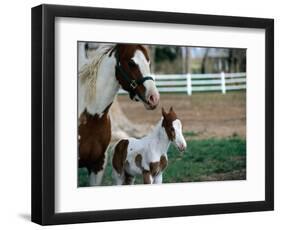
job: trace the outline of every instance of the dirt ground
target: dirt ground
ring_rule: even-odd
[[[145,110],[142,103],[136,103],[131,101],[127,95],[118,95],[118,100],[122,109],[127,117],[134,123],[141,124],[149,124],[153,127],[161,117],[161,107],[164,107],[167,111],[172,105],[183,125],[183,131],[188,133],[188,136],[193,139],[219,138],[233,136],[239,136],[244,138],[246,135],[246,92],[238,92],[228,92],[224,95],[220,93],[196,93],[191,96],[183,94],[161,94],[160,103],[156,110],[150,111]]]

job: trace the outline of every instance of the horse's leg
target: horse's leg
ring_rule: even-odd
[[[153,180],[152,176],[150,172],[151,171],[144,170],[143,173],[143,183],[146,184],[152,184]]]
[[[124,175],[123,185],[133,185],[134,183],[134,177],[129,174],[125,172]]]
[[[89,184],[90,186],[94,186],[101,185],[105,169],[105,168],[107,164],[107,158],[108,154],[107,153],[107,149],[106,152],[104,154],[104,160],[102,168],[98,171],[96,173],[92,171],[89,178]]]
[[[89,176],[89,186],[96,186],[97,184],[97,174],[94,172],[92,170]]]
[[[123,180],[124,180],[122,176],[120,175],[119,174],[113,167],[112,172],[112,174],[115,185],[122,185],[123,184]]]
[[[96,173],[92,172],[91,173],[89,179],[90,177],[89,181],[89,185],[92,186],[96,186],[101,185],[102,180],[104,172],[104,169],[102,169],[102,170]]]
[[[162,184],[162,173],[161,172],[153,178],[153,184]]]

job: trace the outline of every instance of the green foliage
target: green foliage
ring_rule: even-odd
[[[228,138],[222,139],[193,140],[187,141],[187,150],[183,153],[179,153],[175,147],[171,145],[168,151],[168,157],[169,159],[167,168],[163,175],[163,183],[189,182],[202,181],[235,180],[246,179],[246,140],[240,138],[236,136]],[[111,164],[110,161],[105,171],[104,181],[102,185],[112,185],[112,173]],[[87,171],[83,169],[79,169],[79,186],[87,186]],[[195,133],[189,132],[184,136],[196,135]],[[136,183],[137,184],[141,183],[141,178],[137,178]]]
[[[88,186],[88,170],[86,168],[82,168],[80,169],[79,170],[78,177],[78,181],[79,187],[84,187]]]
[[[155,63],[167,60],[172,61],[174,61],[177,57],[179,53],[180,52],[179,47],[167,46],[157,46],[155,49]]]

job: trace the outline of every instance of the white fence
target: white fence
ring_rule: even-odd
[[[161,92],[188,93],[187,94],[192,96],[192,92],[221,91],[224,95],[227,91],[238,90],[246,90],[246,73],[226,73],[222,72],[217,74],[182,74],[176,75],[172,74],[164,75],[155,75],[156,85],[160,93]],[[126,93],[123,89],[118,92],[121,94]]]

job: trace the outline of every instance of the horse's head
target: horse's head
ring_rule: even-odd
[[[150,62],[149,58],[148,51],[144,46],[140,45],[123,44],[119,44],[115,46],[116,68],[116,77],[121,87],[129,93],[131,99],[137,101],[142,101],[146,109],[155,109],[159,102],[159,93],[156,87],[155,83],[154,78],[150,73]]]
[[[182,126],[181,122],[177,117],[177,116],[172,107],[171,107],[168,113],[162,108],[162,114],[163,118],[162,125],[163,126],[165,130],[169,140],[173,142],[178,149],[181,152],[185,150],[187,145],[184,137],[182,133]]]

